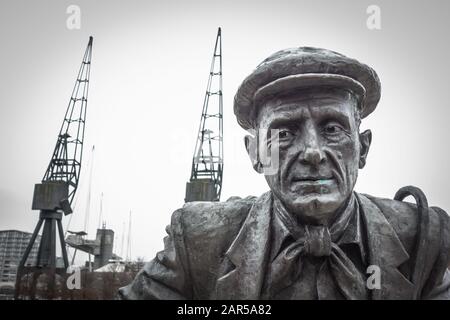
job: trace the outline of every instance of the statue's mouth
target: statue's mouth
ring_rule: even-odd
[[[291,186],[292,190],[297,192],[301,190],[301,193],[308,194],[313,193],[322,194],[329,193],[331,187],[336,184],[335,178],[331,176],[303,176],[299,177],[292,178]]]
[[[308,176],[294,177],[292,180],[293,183],[297,183],[316,184],[326,184],[331,182],[334,180],[333,176],[329,175],[331,176]]]
[[[299,192],[303,195],[317,194],[325,194],[329,193],[331,189],[336,183],[336,179],[332,176],[325,175],[327,176],[306,176],[294,177],[291,181],[290,189],[294,192]]]

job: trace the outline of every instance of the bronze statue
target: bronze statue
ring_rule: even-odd
[[[375,71],[367,65],[330,50],[306,47],[278,51],[262,62],[242,83],[235,97],[234,110],[239,124],[254,134],[245,136],[245,145],[255,170],[265,176],[271,190],[259,197],[231,198],[225,202],[189,202],[173,213],[171,225],[167,227],[168,236],[164,239],[165,249],[143,268],[132,283],[118,292],[121,299],[450,299],[449,246],[449,217],[442,209],[428,206],[425,196],[417,187],[405,187],[398,191],[394,200],[378,198],[353,191],[359,170],[364,168],[371,142],[371,130],[359,131],[360,121],[374,111],[380,98],[380,82]],[[415,197],[416,205],[401,201],[408,195]]]

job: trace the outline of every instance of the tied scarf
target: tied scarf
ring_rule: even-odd
[[[347,227],[354,212],[356,200],[352,193],[346,208],[329,228],[325,226],[298,225],[276,198],[274,202],[276,213],[294,240],[278,254],[270,266],[269,289],[270,296],[274,296],[283,289],[288,287],[297,281],[301,275],[304,259],[309,256],[319,258],[320,262],[318,268],[316,282],[317,295],[319,300],[331,298],[330,287],[335,285],[343,296],[347,299],[352,300],[360,299],[361,300],[368,299],[368,292],[364,277],[351,260],[339,246],[337,242]]]

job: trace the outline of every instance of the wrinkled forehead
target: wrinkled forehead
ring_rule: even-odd
[[[267,127],[273,121],[279,118],[294,121],[307,115],[313,117],[330,117],[332,116],[354,118],[355,113],[359,112],[358,108],[359,104],[358,97],[350,91],[339,88],[333,88],[321,87],[319,88],[311,88],[299,91],[282,93],[269,97],[260,103],[259,110],[255,120],[257,127]]]

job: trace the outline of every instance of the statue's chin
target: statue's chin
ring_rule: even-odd
[[[341,199],[336,196],[332,194],[321,195],[319,194],[314,194],[300,197],[295,199],[288,207],[297,217],[301,221],[307,223],[327,225],[330,221],[332,221],[335,214],[342,204]]]

